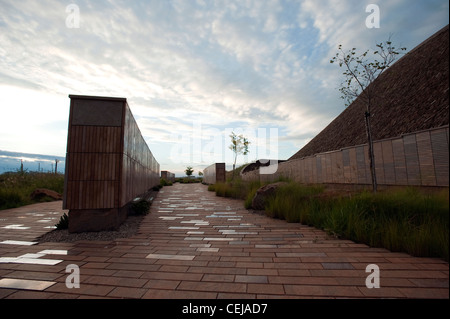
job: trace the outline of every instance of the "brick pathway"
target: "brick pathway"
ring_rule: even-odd
[[[337,240],[314,228],[298,224],[292,224],[250,213],[244,209],[242,201],[220,198],[200,184],[177,184],[162,189],[142,223],[138,235],[109,242],[95,241],[84,241],[72,243],[51,243],[33,244],[33,239],[49,229],[44,227],[53,225],[62,213],[61,202],[42,204],[0,212],[0,298],[178,298],[182,299],[203,298],[362,298],[449,298],[449,265],[440,259],[412,257],[403,253],[395,253],[345,240]],[[365,283],[368,275],[365,268],[370,264],[377,264],[380,270],[380,288],[367,288]],[[66,280],[71,273],[66,272],[66,267],[71,264],[78,266],[80,271],[80,288],[66,288]]]

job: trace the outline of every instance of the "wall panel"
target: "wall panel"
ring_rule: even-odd
[[[218,182],[225,182],[226,178],[226,176],[225,163],[216,163],[209,166],[203,170],[203,182],[206,184],[214,184]]]
[[[116,98],[70,95],[71,101],[67,147],[65,185],[63,207],[69,210],[69,231],[102,230],[101,220],[105,218],[105,225],[118,225],[123,219],[123,209],[127,203],[137,196],[146,192],[152,187],[159,184],[159,165],[149,149],[140,131],[125,98]],[[87,214],[97,223],[90,223]],[[103,217],[97,218],[100,213]]]
[[[449,126],[408,134],[398,137],[374,142],[375,164],[378,185],[386,185],[449,186]],[[279,163],[278,170],[275,174],[262,177],[258,170],[249,172],[242,175],[244,180],[275,180],[281,175],[302,183],[338,183],[371,185],[370,163],[368,153],[368,145],[361,145],[340,150],[317,154],[312,156]]]

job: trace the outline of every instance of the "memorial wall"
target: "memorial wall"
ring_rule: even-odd
[[[71,95],[66,162],[66,169],[63,208],[69,210],[69,232],[94,231],[117,228],[127,217],[126,204],[139,195],[145,193],[151,188],[159,183],[159,165],[144,140],[125,98],[119,98]]]

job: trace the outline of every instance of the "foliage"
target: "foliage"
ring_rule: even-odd
[[[236,135],[233,131],[230,136],[231,140],[231,145],[228,147],[234,152],[235,156],[233,166],[233,179],[234,177],[234,173],[237,157],[239,155],[246,155],[250,152],[249,151],[248,147],[250,143],[247,138],[242,135]]]
[[[345,71],[343,73],[345,78],[341,85],[339,90],[342,94],[341,98],[346,101],[346,106],[348,106],[358,97],[362,94],[362,98],[368,101],[373,97],[373,87],[369,87],[387,68],[395,62],[400,52],[407,50],[404,47],[399,49],[394,47],[390,38],[383,43],[376,44],[377,49],[371,53],[367,50],[361,54],[357,54],[355,47],[346,52],[342,49],[342,45],[339,45],[338,52],[330,61],[330,63],[338,63],[340,67],[344,67]],[[370,55],[374,58],[369,59]]]
[[[55,225],[57,230],[68,229],[69,223],[69,218],[67,214],[65,212],[60,218],[59,222]]]
[[[250,182],[248,186],[248,192],[245,198],[244,206],[247,210],[248,209],[252,208],[252,203],[253,199],[256,194],[257,190],[262,186],[261,182],[257,181],[253,182]]]
[[[193,173],[194,171],[192,167],[190,166],[188,166],[185,171],[186,175],[190,177]]]
[[[183,178],[177,178],[176,177],[175,182],[184,183],[200,183],[202,182],[202,178],[193,178],[185,177]]]
[[[163,189],[163,185],[159,184],[152,187],[153,192],[154,191],[159,191],[162,187]]]
[[[344,79],[339,89],[342,94],[341,98],[346,101],[346,106],[349,106],[356,98],[360,97],[366,104],[366,110],[364,116],[367,139],[368,137],[370,167],[373,192],[376,193],[377,189],[377,184],[371,127],[371,113],[372,101],[375,96],[374,86],[372,84],[390,65],[394,63],[401,51],[407,50],[400,47],[400,51],[393,46],[389,38],[386,42],[375,45],[378,49],[372,52],[373,59],[368,59],[369,50],[359,55],[356,52],[356,48],[346,52],[342,49],[342,45],[339,45],[338,52],[330,61],[330,63],[338,63],[340,67],[344,67]]]
[[[150,206],[151,205],[150,202],[144,199],[141,199],[139,200],[131,203],[131,209],[135,215],[145,215],[149,212]]]
[[[170,181],[165,180],[167,179],[161,178],[160,178],[160,184],[162,187],[165,186],[171,186],[174,184]]]
[[[402,251],[416,256],[431,257],[439,257],[448,261],[449,251],[449,198],[448,189],[439,193],[433,192],[428,193],[415,188],[407,188],[396,190],[386,190],[382,192],[375,193],[364,191],[350,195],[341,195],[327,192],[324,185],[304,185],[281,178],[280,180],[289,182],[279,187],[275,195],[267,200],[265,212],[269,217],[284,219],[288,222],[298,222],[326,230],[330,234],[340,238],[348,239],[375,247],[383,247],[392,251]],[[216,192],[216,195],[244,200],[244,204],[247,209],[251,208],[251,203],[256,191],[265,184],[260,182],[246,182],[239,179],[231,182],[209,185],[207,190]]]
[[[29,197],[33,191],[39,188],[46,188],[62,194],[64,189],[64,174],[45,173],[37,172],[17,171],[19,172],[8,172],[0,175],[0,209],[5,209],[18,207],[38,202],[37,200],[33,200]]]
[[[312,188],[308,190],[304,186],[296,184],[289,184],[278,189],[276,196],[268,200],[266,211],[269,216],[286,220],[290,222],[299,222],[321,228],[336,236],[367,244],[373,247],[383,247],[393,251],[403,251],[417,256],[441,257],[448,261],[449,241],[449,206],[448,193],[430,194],[425,194],[416,189],[410,188],[394,191],[380,192],[376,194],[364,192],[351,196],[328,196],[319,188]]]

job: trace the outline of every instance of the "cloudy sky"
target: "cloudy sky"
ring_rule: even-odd
[[[64,156],[66,151],[69,94],[126,97],[143,135],[162,169],[181,173],[188,164],[195,167],[196,171],[214,162],[232,163],[228,135],[232,131],[246,135],[252,143],[249,156],[238,158],[238,162],[270,157],[287,159],[318,133],[345,108],[337,89],[341,81],[342,70],[328,62],[341,43],[345,48],[368,49],[392,36],[394,43],[411,49],[449,23],[449,1],[439,0],[219,0],[61,1],[52,0],[32,1],[0,0],[0,150]],[[380,28],[366,28],[366,6],[376,3],[380,10]]]

